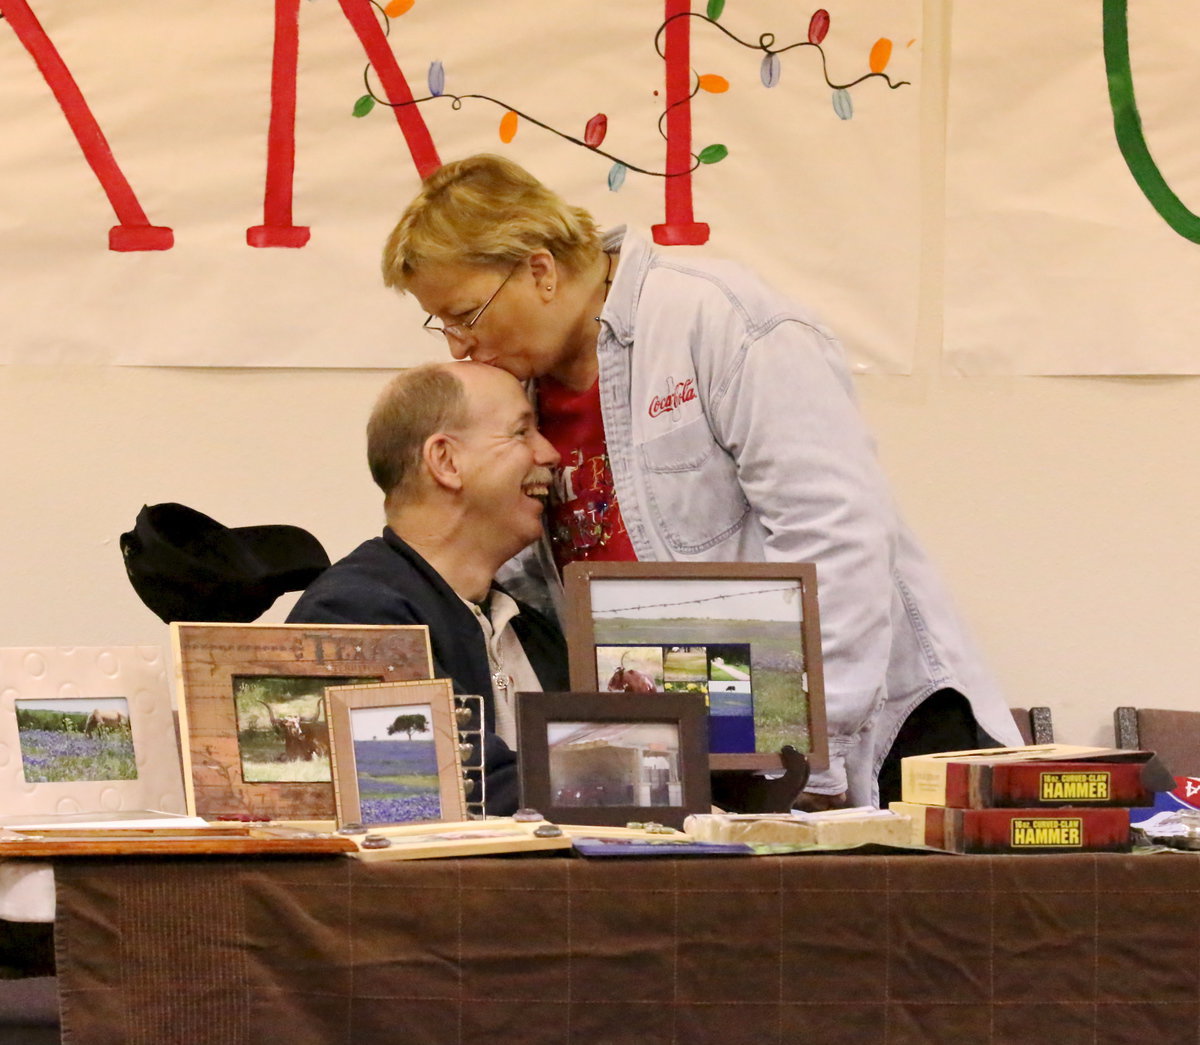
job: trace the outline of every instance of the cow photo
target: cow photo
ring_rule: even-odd
[[[755,698],[752,680],[752,648],[750,643],[713,643],[706,644],[693,643],[610,645],[596,645],[597,675],[602,691],[633,693],[672,692],[694,694],[709,707],[709,751],[716,753],[752,753],[756,748]]]
[[[234,676],[233,693],[237,714],[238,741],[243,780],[247,782],[331,782],[328,723],[325,716],[323,699],[325,686],[378,681],[374,679],[312,676]]]
[[[15,704],[23,776],[26,783],[51,783],[85,781],[129,780],[138,778],[128,704],[124,697],[17,700]]]
[[[664,658],[663,647],[656,645],[596,646],[597,676],[600,690],[610,692],[649,693],[664,691]]]

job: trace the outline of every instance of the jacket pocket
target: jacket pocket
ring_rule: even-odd
[[[750,509],[738,482],[735,461],[714,440],[705,418],[701,417],[642,444],[639,449],[645,476],[647,502],[653,522],[673,550],[683,554],[698,554],[718,544],[737,531]]]

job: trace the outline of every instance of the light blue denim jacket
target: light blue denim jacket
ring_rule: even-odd
[[[600,320],[598,347],[601,410],[618,504],[639,561],[768,561],[816,563],[831,767],[811,778],[808,790],[835,795],[847,789],[853,804],[878,804],[877,771],[905,717],[930,693],[949,686],[967,695],[979,725],[1001,743],[1020,744],[1020,736],[996,683],[981,662],[932,566],[898,514],[859,410],[841,345],[812,316],[738,263],[659,255],[642,238],[617,227],[606,239],[605,248],[622,252]]]

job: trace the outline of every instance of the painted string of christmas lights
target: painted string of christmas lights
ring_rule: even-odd
[[[692,165],[685,171],[669,173],[647,168],[600,149],[608,130],[608,115],[598,112],[587,121],[582,138],[572,135],[494,97],[477,93],[454,94],[445,92],[445,69],[440,59],[429,64],[427,76],[428,96],[396,104],[380,96],[371,85],[369,63],[362,71],[366,92],[355,101],[351,114],[358,119],[366,116],[378,105],[396,108],[444,99],[449,101],[453,110],[460,110],[467,99],[488,102],[504,110],[498,125],[498,136],[505,145],[513,140],[522,120],[577,146],[581,146],[612,161],[607,183],[611,192],[621,189],[628,171],[660,178],[674,177],[696,170],[699,166],[717,163],[729,156],[725,144],[711,143],[692,155]],[[820,54],[823,79],[832,92],[832,110],[844,121],[854,116],[850,89],[870,79],[880,79],[892,90],[911,85],[907,80],[893,80],[884,71],[892,55],[893,42],[884,36],[875,41],[868,55],[868,72],[844,83],[831,80],[823,44],[832,23],[828,11],[820,8],[812,14],[805,39],[776,47],[776,34],[763,32],[756,41],[744,40],[717,22],[725,9],[725,0],[708,0],[706,14],[689,12],[666,19],[655,32],[654,47],[659,56],[666,59],[661,40],[669,25],[678,18],[692,18],[711,25],[740,46],[763,52],[759,76],[765,88],[775,88],[780,82],[782,67],[780,55],[797,48],[813,48]],[[699,74],[692,70],[694,84],[686,102],[703,91],[715,94],[726,92],[730,85],[725,77],[712,73]],[[384,6],[370,0],[382,17],[385,34],[390,34],[390,20],[409,12],[416,0],[392,0]],[[658,119],[658,133],[666,141],[664,126],[669,108]]]

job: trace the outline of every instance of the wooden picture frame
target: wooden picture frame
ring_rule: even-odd
[[[707,713],[702,701],[695,694],[673,693],[642,694],[582,692],[558,693],[523,692],[517,694],[518,754],[521,806],[538,810],[548,821],[569,824],[624,825],[630,822],[655,822],[680,829],[687,814],[708,812],[711,805],[706,740]]]
[[[328,753],[328,721],[324,714],[324,686],[430,678],[433,665],[426,626],[175,623],[171,625],[176,675],[185,793],[188,813],[210,819],[335,820],[335,802]]]
[[[143,810],[182,814],[185,804],[180,762],[163,649],[151,646],[68,647],[25,647],[0,649],[0,750],[8,754],[0,763],[0,810],[6,818],[84,814],[104,815]]]
[[[361,824],[367,827],[437,821],[464,821],[467,817],[462,755],[455,720],[455,699],[450,679],[425,680],[327,687],[326,704],[330,731],[332,768],[338,826]]]
[[[645,692],[666,689],[705,690],[710,704],[710,768],[770,770],[782,768],[778,750],[787,743],[805,755],[813,771],[829,766],[816,571],[812,563],[686,563],[578,561],[565,567],[566,621],[572,690]]]

